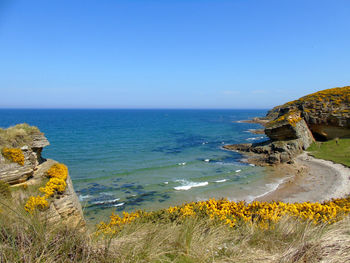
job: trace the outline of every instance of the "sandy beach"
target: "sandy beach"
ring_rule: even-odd
[[[350,194],[350,168],[344,166],[340,164],[336,164],[330,161],[323,160],[314,158],[306,153],[304,153],[295,158],[294,164],[277,166],[273,171],[275,173],[284,173],[293,174],[293,176],[286,178],[286,181],[280,184],[278,188],[274,191],[254,199],[260,201],[267,201],[300,202],[310,201],[311,202],[320,202],[334,198],[340,198]]]

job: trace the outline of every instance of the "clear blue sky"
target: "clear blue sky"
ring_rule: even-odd
[[[0,0],[0,107],[59,108],[268,108],[318,90],[350,84],[350,0],[234,0],[228,1],[160,0],[156,1],[82,0],[52,0],[32,1]]]

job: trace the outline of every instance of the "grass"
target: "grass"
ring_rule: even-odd
[[[91,245],[91,238],[85,233],[80,232],[71,226],[57,224],[53,225],[44,219],[40,219],[36,213],[32,215],[23,210],[23,205],[16,205],[9,201],[1,200],[0,231],[0,262],[85,262],[104,262],[104,249]]]
[[[25,123],[21,124],[18,124],[14,126],[4,129],[0,128],[0,149],[4,147],[17,148],[26,145],[30,144],[32,142],[32,138],[31,135],[38,134],[40,133],[39,129],[35,126],[31,126]]]
[[[328,160],[338,163],[340,163],[349,167],[350,167],[350,139],[340,139],[336,140],[332,140],[324,142],[316,142],[311,145],[307,150],[311,155],[317,158]]]
[[[26,213],[21,205],[15,205],[9,201],[0,200],[0,262],[20,262],[124,262],[244,262],[320,262],[321,258],[325,262],[348,262],[350,255],[349,245],[350,241],[350,217],[332,225],[324,224],[315,225],[305,221],[300,221],[289,217],[285,217],[271,228],[263,229],[254,224],[248,224],[234,228],[221,224],[216,224],[208,218],[191,217],[181,222],[139,222],[126,225],[113,237],[98,238],[93,235],[70,226],[53,224],[44,219],[39,219],[38,215]]]
[[[181,224],[169,223],[164,224],[150,223],[142,225],[135,225],[131,224],[125,227],[112,241],[113,248],[117,251],[117,255],[121,262],[258,262],[277,262],[283,259],[283,252],[288,252],[289,247],[301,243],[306,243],[311,244],[321,237],[324,232],[326,226],[314,226],[307,223],[302,223],[286,217],[281,223],[276,224],[275,229],[263,230],[255,225],[247,225],[236,228],[230,228],[224,225],[213,225],[211,221],[207,219],[195,218],[190,218]],[[293,262],[294,255],[288,257],[292,260],[285,262]],[[300,257],[305,258],[305,253]],[[312,251],[307,252],[313,255]]]
[[[0,180],[0,198],[10,198],[11,196],[11,192],[9,184],[6,183]]]

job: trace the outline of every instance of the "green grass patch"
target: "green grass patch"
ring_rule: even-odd
[[[311,155],[317,158],[328,160],[332,161],[336,163],[340,163],[349,167],[350,167],[350,139],[339,139],[337,140],[332,140],[324,142],[316,142],[311,145],[307,150]]]

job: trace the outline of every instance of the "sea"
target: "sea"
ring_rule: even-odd
[[[67,165],[75,189],[83,208],[85,217],[92,222],[108,219],[109,214],[134,211],[141,209],[148,211],[181,204],[186,202],[225,198],[236,201],[243,200],[249,202],[277,188],[283,179],[271,174],[267,168],[258,167],[246,162],[245,157],[237,152],[224,150],[222,146],[226,144],[257,142],[267,140],[264,135],[251,133],[250,130],[261,128],[259,124],[240,122],[255,117],[260,117],[266,115],[266,110],[166,110],[72,109],[0,109],[0,127],[5,128],[20,123],[26,123],[37,126],[46,136],[51,144],[43,150],[43,157],[56,160]]]

